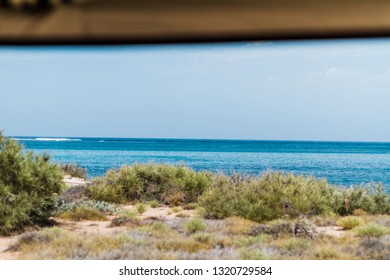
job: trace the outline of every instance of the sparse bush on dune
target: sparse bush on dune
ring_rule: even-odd
[[[58,205],[57,210],[55,214],[58,215],[65,212],[71,212],[78,208],[82,207],[87,208],[91,208],[96,210],[105,214],[113,214],[117,213],[120,209],[116,204],[114,204],[102,201],[92,200],[81,199],[77,199],[70,202],[61,201],[61,199],[58,203]]]
[[[357,235],[363,237],[380,237],[387,234],[390,234],[390,228],[374,223],[368,223],[368,224],[357,227],[354,229]]]
[[[66,175],[71,175],[69,176],[80,178],[87,179],[87,170],[79,165],[77,164],[64,164],[60,166],[65,174]]]
[[[201,198],[201,204],[206,210],[206,216],[212,218],[225,218],[231,216],[240,216],[255,221],[263,221],[281,218],[286,216],[291,218],[303,215],[316,215],[331,212],[335,210],[341,202],[341,198],[338,194],[336,188],[331,186],[324,180],[318,180],[312,177],[296,176],[289,174],[275,173],[271,172],[263,174],[261,177],[254,177],[248,180],[237,183],[230,178],[225,176],[218,176],[213,182],[212,187],[205,192]]]
[[[200,195],[210,186],[211,180],[211,174],[206,172],[197,172],[187,167],[179,165],[147,164],[137,164],[130,166],[125,166],[118,170],[111,170],[107,172],[105,176],[96,178],[88,189],[89,194],[96,199],[121,203],[125,201],[144,200],[155,200],[159,202],[171,205],[177,205],[185,203],[195,202]]]
[[[59,214],[59,217],[66,220],[79,221],[85,220],[98,221],[102,221],[107,220],[107,218],[105,214],[95,209],[90,207],[81,206],[79,207],[73,209],[73,210],[65,212]]]
[[[380,184],[372,184],[368,186],[355,186],[345,189],[341,189],[342,197],[343,202],[337,212],[342,215],[350,215],[359,210],[359,212],[366,212],[372,214],[390,214],[390,195],[385,192],[383,186]]]
[[[359,209],[370,214],[390,214],[390,196],[385,193],[381,185],[376,185],[369,187],[356,187],[344,189],[331,185],[324,180],[320,180],[309,176],[296,176],[288,174],[270,172],[258,177],[253,177],[246,180],[236,181],[231,177],[220,175],[215,177],[210,188],[208,188],[200,198],[200,203],[205,209],[205,216],[209,218],[224,218],[232,216],[238,216],[258,222],[286,217],[293,218],[301,216],[330,215],[336,214],[343,215],[348,215]]]
[[[24,228],[31,225],[44,223],[54,211],[57,205],[56,201],[58,196],[64,187],[62,180],[63,173],[58,166],[49,162],[49,157],[45,155],[35,155],[31,152],[22,152],[23,147],[19,143],[14,140],[4,137],[0,130],[0,234],[8,234],[15,231],[20,231]]]
[[[363,224],[363,220],[361,218],[353,216],[347,216],[342,218],[341,218],[335,223],[339,226],[347,230],[350,229],[354,228]]]
[[[135,207],[138,213],[141,215],[147,211],[148,207],[147,205],[143,203],[138,203],[140,204],[135,205]]]
[[[191,234],[194,233],[202,231],[206,229],[206,225],[204,221],[202,219],[194,218],[196,219],[188,220],[189,221],[185,222],[184,227],[186,231],[187,232]]]
[[[390,214],[390,197],[380,184],[363,187],[340,188],[330,184],[325,180],[307,176],[270,172],[265,173],[260,176],[242,176],[235,174],[230,176],[205,172],[197,172],[184,166],[157,164],[136,164],[131,166],[125,166],[118,170],[109,170],[105,176],[96,178],[87,190],[88,195],[95,199],[119,203],[137,200],[146,201],[156,201],[163,204],[174,205],[193,205],[197,203],[204,208],[204,214],[206,218],[215,218],[219,219],[236,216],[259,222],[282,218],[291,218],[320,215],[332,216],[337,214],[343,216],[355,213],[380,214]]]

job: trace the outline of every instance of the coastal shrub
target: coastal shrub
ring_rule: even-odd
[[[374,223],[368,223],[370,224],[363,225],[356,228],[355,227],[355,231],[358,236],[367,237],[380,237],[387,234],[390,234],[390,229],[387,227]]]
[[[187,214],[183,213],[180,213],[176,214],[176,217],[181,218],[186,218],[191,217]]]
[[[354,228],[363,224],[363,220],[361,218],[353,216],[347,216],[339,219],[336,223],[339,226],[346,230]]]
[[[184,223],[184,227],[187,232],[188,233],[192,234],[193,233],[205,230],[206,229],[206,225],[204,221],[202,219],[194,218],[196,219],[188,220],[188,221]]]
[[[101,212],[95,209],[90,207],[81,206],[79,207],[73,209],[73,210],[61,213],[59,217],[66,220],[79,221],[85,220],[96,221],[103,221],[107,220],[107,217]]]
[[[187,167],[180,165],[148,164],[137,164],[130,166],[125,166],[118,170],[111,170],[107,172],[105,176],[96,178],[88,189],[89,194],[95,199],[113,202],[119,202],[139,200],[144,200],[146,201],[155,200],[161,203],[172,205],[177,205],[185,203],[195,202],[202,193],[210,186],[212,178],[211,174],[207,172],[197,172]]]
[[[139,204],[135,205],[135,207],[138,213],[141,215],[147,211],[148,206],[146,204],[142,203],[137,203]]]
[[[280,240],[277,241],[276,244],[279,248],[289,251],[302,251],[307,249],[311,247],[312,242],[306,239],[302,238],[292,237],[287,237],[289,238],[284,238]]]
[[[212,241],[214,237],[214,235],[210,233],[201,232],[197,232],[192,235],[192,238],[201,243],[208,244],[210,244]]]
[[[371,214],[390,214],[390,195],[385,192],[383,186],[380,184],[371,184],[367,186],[353,186],[349,188],[341,190],[342,194],[342,200],[343,202],[337,212],[342,215],[349,215],[353,214],[355,210],[364,211]]]
[[[95,200],[108,202],[111,203],[116,203],[120,204],[125,202],[126,200],[125,194],[122,186],[120,185],[110,185],[108,186],[104,184],[95,184],[92,186],[88,186],[86,189],[86,195]]]
[[[190,203],[185,205],[184,204],[183,209],[188,210],[194,210],[198,208],[200,206],[196,203]]]
[[[366,187],[355,187],[344,189],[331,185],[327,181],[309,176],[305,176],[272,172],[268,172],[258,177],[249,177],[238,180],[232,176],[216,175],[213,179],[211,185],[200,198],[200,204],[205,210],[205,217],[218,219],[237,216],[259,222],[287,217],[294,218],[301,216],[309,216],[324,215],[331,216],[335,214],[343,215],[351,215],[356,210],[363,211],[370,214],[390,214],[390,195],[386,193],[380,184]]]
[[[160,205],[160,203],[158,202],[159,201],[153,200],[149,202],[150,207],[155,208],[159,207]]]
[[[61,194],[58,199],[62,202],[65,203],[72,202],[72,201],[85,199],[85,186],[83,185],[76,185],[74,186],[68,186]]]
[[[68,176],[75,177],[85,179],[87,179],[87,170],[79,165],[77,164],[64,164],[60,166],[65,174],[66,175],[70,175]]]
[[[15,231],[20,231],[28,226],[45,223],[50,216],[55,210],[57,205],[56,201],[58,196],[64,187],[62,180],[63,173],[59,166],[49,162],[49,157],[46,155],[35,155],[31,152],[23,152],[23,148],[17,141],[4,137],[0,130],[0,234],[9,234]]]
[[[118,227],[122,226],[131,227],[137,227],[142,225],[142,221],[138,218],[133,217],[119,216],[120,217],[116,217],[111,221],[110,226],[111,227]]]
[[[328,213],[338,208],[341,198],[337,193],[337,189],[331,186],[324,180],[319,180],[309,176],[296,176],[288,174],[270,172],[264,174],[260,177],[253,177],[236,183],[231,177],[219,176],[214,180],[212,186],[203,195],[200,200],[202,205],[206,210],[206,217],[213,218],[224,218],[232,216],[237,216],[246,218],[258,222],[281,218],[286,216],[293,218],[302,215],[316,215]]]
[[[266,260],[267,258],[263,251],[256,249],[248,249],[246,248],[241,250],[240,259],[245,260]]]
[[[94,209],[105,214],[107,214],[111,215],[116,213],[120,210],[118,206],[114,204],[102,201],[92,200],[81,199],[77,199],[70,202],[61,201],[61,199],[58,203],[58,207],[57,208],[56,215],[60,215],[61,213],[74,211],[74,209],[81,207],[85,207]]]

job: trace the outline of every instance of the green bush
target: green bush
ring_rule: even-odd
[[[390,214],[390,196],[385,193],[381,185],[376,185],[369,187],[356,187],[344,189],[331,185],[324,180],[320,180],[310,176],[295,176],[291,174],[268,172],[259,177],[250,177],[238,180],[233,176],[216,175],[211,185],[200,198],[200,202],[206,213],[205,218],[223,218],[237,216],[259,222],[286,217],[293,218],[301,216],[327,215],[331,214],[350,215],[357,209],[372,214]]]
[[[390,234],[390,229],[387,227],[378,224],[372,223],[368,223],[370,224],[363,225],[358,227],[354,229],[356,233],[358,236],[367,237],[380,237],[387,234]]]
[[[255,221],[262,221],[280,218],[285,216],[292,217],[297,217],[301,215],[315,215],[328,213],[337,208],[340,203],[341,199],[337,192],[336,188],[331,186],[325,180],[318,180],[312,177],[296,176],[289,174],[275,173],[271,172],[263,174],[261,177],[250,177],[245,180],[235,181],[233,177],[219,176],[214,181],[212,187],[205,192],[201,198],[201,204],[206,210],[206,217],[215,218],[224,218],[232,216],[238,216]]]
[[[59,217],[66,220],[79,221],[85,220],[96,221],[103,221],[107,220],[107,217],[101,212],[100,211],[90,207],[80,206],[70,211],[61,213]]]
[[[75,210],[77,208],[83,207],[90,208],[94,209],[105,214],[111,215],[115,214],[119,212],[120,208],[118,208],[116,204],[108,203],[108,202],[93,200],[77,199],[70,202],[58,201],[58,205],[57,210],[55,214],[58,215],[65,212],[71,212]]]
[[[353,214],[355,210],[364,211],[371,214],[390,214],[390,197],[384,190],[383,186],[380,184],[372,184],[366,187],[362,186],[353,186],[353,187],[341,190],[343,203],[338,210],[339,214],[344,215],[349,215]]]
[[[187,232],[191,234],[197,232],[202,231],[206,229],[206,225],[204,221],[202,219],[194,218],[196,219],[188,220],[188,221],[184,223],[184,227]]]
[[[49,163],[49,157],[45,155],[35,155],[31,152],[22,152],[23,148],[17,141],[4,137],[0,131],[0,234],[8,234],[15,231],[19,231],[28,226],[45,222],[50,215],[55,211],[57,198],[64,186],[62,180],[63,173],[59,166]]]
[[[135,205],[135,207],[138,213],[141,215],[147,211],[148,207],[146,204],[142,203],[137,203],[139,204]]]
[[[347,216],[339,219],[336,223],[339,226],[346,230],[354,228],[363,224],[363,220],[361,218],[353,216]]]
[[[125,201],[142,200],[148,201],[152,200],[171,205],[177,205],[196,201],[197,199],[211,183],[211,174],[204,172],[197,172],[184,166],[178,165],[148,164],[137,164],[130,166],[125,166],[118,170],[109,170],[104,177],[97,178],[93,181],[92,185],[88,187],[88,192],[94,199],[121,203]]]

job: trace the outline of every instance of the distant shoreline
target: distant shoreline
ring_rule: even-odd
[[[81,136],[9,136],[15,140],[26,141],[67,141],[67,140],[71,141],[83,139],[88,140],[97,140],[95,139],[124,141],[133,140],[135,141],[140,140],[148,140],[152,141],[157,140],[157,141],[161,140],[176,141],[221,141],[230,142],[228,141],[237,142],[291,142],[314,143],[353,143],[376,144],[390,144],[390,139],[389,141],[385,141],[345,140],[310,140],[282,139],[238,139],[234,138],[230,139],[216,138],[170,138],[148,137],[115,137]]]

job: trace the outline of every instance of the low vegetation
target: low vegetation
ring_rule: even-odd
[[[331,215],[349,215],[358,209],[370,214],[390,214],[390,196],[385,193],[381,184],[368,187],[355,187],[344,189],[331,185],[324,180],[319,180],[313,177],[270,172],[258,177],[238,178],[219,175],[214,178],[210,187],[200,196],[200,202],[206,211],[206,218],[224,218],[234,216],[238,216],[258,222],[278,219],[284,217],[295,218],[300,216]]]
[[[358,236],[369,237],[380,237],[390,233],[390,228],[374,223],[370,223],[356,228],[355,231]]]
[[[93,208],[89,207],[88,207],[83,206],[72,209],[71,211],[64,212],[60,214],[59,213],[59,217],[66,220],[79,221],[85,220],[96,221],[102,221],[107,220],[107,218],[105,214]]]
[[[206,226],[205,222],[202,220],[197,218],[195,219],[189,220],[185,222],[184,227],[187,232],[191,234],[194,233],[198,232],[203,231],[205,230]]]
[[[174,206],[181,205],[185,208],[192,209],[199,206],[203,208],[204,213],[207,218],[219,219],[236,216],[258,222],[279,219],[283,217],[295,218],[300,216],[333,215],[347,216],[356,213],[379,214],[390,214],[390,196],[384,192],[383,188],[380,184],[376,185],[353,187],[344,189],[331,185],[327,181],[308,176],[269,172],[259,176],[249,176],[213,174],[206,172],[197,172],[184,166],[176,166],[157,164],[135,164],[137,165],[123,167],[119,170],[111,170],[105,176],[96,178],[86,191],[92,199],[118,203],[123,203],[137,201],[150,201],[155,205],[162,204]],[[178,212],[177,208],[173,208],[173,212]]]
[[[4,137],[0,130],[0,234],[6,235],[16,231],[21,231],[29,226],[45,224],[50,216],[55,212],[57,204],[57,199],[64,187],[62,181],[63,173],[59,166],[50,163],[48,155],[35,155],[31,152],[22,152],[23,147],[17,142],[11,139]]]
[[[199,196],[211,185],[212,179],[211,173],[205,172],[197,172],[184,166],[175,166],[159,164],[137,164],[130,166],[125,166],[118,170],[111,170],[103,177],[96,178],[88,189],[90,196],[95,199],[118,203],[128,202],[136,200],[151,201],[157,201],[160,203],[171,205],[177,205],[185,203],[196,202]]]
[[[68,176],[75,177],[85,179],[87,179],[87,170],[79,165],[77,164],[62,164],[61,167],[65,175],[70,175]]]
[[[351,229],[361,225],[364,223],[363,221],[360,217],[350,216],[340,218],[337,222],[338,223],[336,224],[344,229]]]

